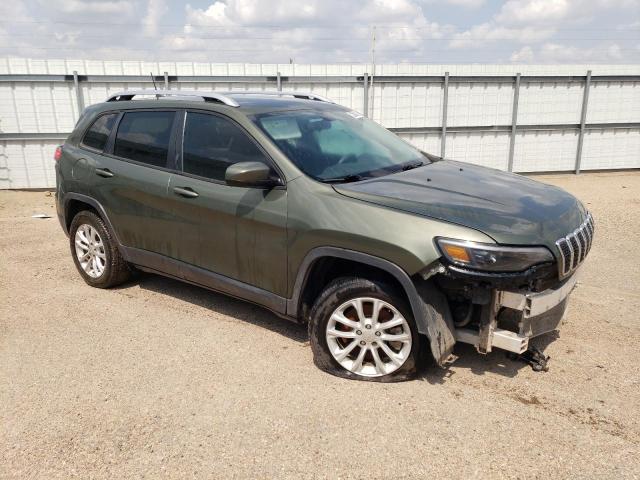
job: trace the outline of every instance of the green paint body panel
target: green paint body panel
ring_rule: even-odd
[[[555,241],[580,225],[587,215],[581,203],[566,191],[519,175],[460,162],[440,161],[406,172],[351,184],[337,186],[336,190],[342,194],[368,202],[477,229],[487,234],[497,243],[507,245],[541,245],[555,251]],[[448,236],[435,231],[433,235]]]
[[[418,272],[440,257],[433,241],[433,236],[445,236],[483,242],[493,242],[490,237],[474,229],[367,202],[337,193],[331,185],[319,183],[303,175],[287,185],[289,193],[288,233],[289,243],[289,278],[293,281],[304,256],[315,247],[332,246],[361,252],[387,260],[399,266],[410,276]]]
[[[441,257],[434,243],[434,237],[448,237],[472,241],[516,245],[544,245],[557,255],[554,241],[576,228],[584,219],[585,209],[574,197],[560,189],[516,175],[458,162],[438,161],[413,170],[379,178],[335,186],[318,182],[304,175],[248,118],[256,113],[296,109],[347,109],[333,104],[309,100],[247,97],[238,108],[213,103],[167,100],[110,102],[89,107],[65,144],[63,156],[57,167],[59,202],[63,202],[64,192],[77,192],[93,198],[103,205],[120,242],[125,246],[160,254],[239,281],[285,298],[292,298],[295,281],[304,258],[314,248],[331,246],[364,253],[387,260],[412,276]],[[157,169],[91,151],[79,146],[82,135],[100,112],[117,112],[148,108],[209,111],[224,115],[239,124],[262,148],[276,167],[285,186],[271,189],[237,187],[191,177],[169,169]],[[198,192],[198,198],[184,198],[173,194],[173,187],[188,187]],[[111,179],[95,175],[96,168],[107,168],[115,174]]]

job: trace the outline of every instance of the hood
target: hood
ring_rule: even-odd
[[[334,185],[335,190],[344,195],[372,203],[461,225],[478,230],[492,237],[497,243],[515,245],[544,245],[555,252],[555,241],[577,228],[584,220],[586,213],[581,203],[573,196],[561,189],[518,175],[465,163],[445,160],[431,163],[413,170],[353,183]]]

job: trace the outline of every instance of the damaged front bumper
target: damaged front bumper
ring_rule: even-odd
[[[498,348],[519,354],[525,352],[528,348],[529,339],[536,336],[555,330],[560,323],[566,310],[568,297],[575,287],[578,280],[578,271],[559,286],[539,292],[524,290],[515,291],[495,289],[491,291],[491,299],[482,311],[478,329],[464,328],[456,328],[455,333],[456,341],[475,345],[480,354],[491,352],[493,348]]]

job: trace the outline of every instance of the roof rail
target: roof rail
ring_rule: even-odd
[[[224,94],[213,92],[178,90],[155,90],[148,89],[144,90],[129,90],[115,93],[109,96],[105,102],[124,101],[132,100],[136,96],[155,96],[157,99],[161,97],[176,97],[199,98],[207,102],[218,102],[233,107],[239,107],[239,105],[236,101]]]
[[[299,92],[295,91],[291,92],[283,91],[233,91],[227,93],[230,95],[259,95],[282,96],[291,96],[297,98],[301,98],[320,101],[330,103],[335,103],[335,102],[326,97],[309,92]]]

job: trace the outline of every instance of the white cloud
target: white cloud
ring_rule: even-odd
[[[261,0],[216,0],[205,9],[195,8],[188,4],[186,5],[187,23],[194,25],[216,25],[223,26],[238,25],[258,27],[272,25],[282,25],[284,28],[330,26],[338,22],[371,25],[378,23],[387,24],[396,21],[412,23],[424,20],[424,13],[414,0],[363,0],[359,2],[336,0],[307,0],[302,6],[300,0],[271,0],[268,4]]]
[[[619,25],[617,29],[620,30],[632,30],[639,29],[640,27],[640,21],[634,21],[636,22],[626,23]]]
[[[468,8],[477,8],[485,4],[485,0],[445,0],[448,1],[446,2],[451,4]]]
[[[450,48],[461,48],[480,47],[492,41],[502,41],[507,40],[525,43],[544,40],[550,38],[555,34],[556,30],[552,28],[541,28],[533,27],[513,28],[502,26],[498,24],[488,22],[473,27],[465,32],[455,34],[450,43]]]
[[[524,46],[519,50],[513,53],[510,58],[510,61],[514,63],[529,63],[533,61],[534,57],[533,51],[530,46]]]
[[[541,63],[545,64],[566,63],[616,63],[623,59],[623,55],[621,47],[615,43],[602,44],[589,47],[578,47],[555,42],[547,42],[536,48],[527,45],[516,51],[514,51],[510,57],[510,61],[514,63]]]
[[[546,22],[556,22],[564,20],[578,21],[593,17],[599,11],[618,8],[623,9],[632,9],[640,6],[640,0],[508,0],[501,8],[499,12],[494,18],[498,23],[521,24],[540,24]]]
[[[478,63],[499,61],[561,63],[582,61],[639,63],[640,59],[637,33],[640,17],[640,0],[507,0],[503,2],[480,0],[296,0],[202,0],[196,5],[186,5],[173,0],[0,0],[0,16],[12,19],[0,25],[0,55],[97,59],[176,60],[218,62],[286,62],[291,58],[300,63],[369,63],[372,26],[376,26],[376,63],[421,62],[469,62]],[[477,24],[461,29],[454,24],[468,21],[469,11],[478,16]]]
[[[158,32],[159,23],[168,11],[168,8],[164,0],[148,0],[147,8],[147,12],[142,21],[144,29],[144,33],[149,36],[156,36]]]
[[[429,4],[440,4],[445,3],[447,4],[465,8],[472,9],[478,8],[486,4],[486,0],[423,0],[424,3]]]
[[[544,63],[560,63],[564,62],[577,63],[585,63],[596,62],[600,63],[613,62],[619,62],[622,58],[620,46],[616,44],[606,44],[585,48],[555,43],[546,43],[541,48],[537,56],[538,60]]]
[[[575,11],[575,1],[573,7],[569,0],[509,0],[503,6],[500,11],[495,17],[495,21],[499,23],[522,24],[526,24],[555,21],[565,18],[570,12]]]
[[[108,0],[60,0],[55,4],[55,8],[63,12],[73,14],[109,14],[126,13],[130,8],[130,3],[125,0],[112,1]]]
[[[632,9],[636,6],[640,6],[640,0],[507,0],[489,21],[476,25],[463,32],[456,34],[449,45],[454,48],[484,47],[489,43],[501,40],[507,40],[523,43],[539,42],[547,40],[566,30],[573,31],[577,25],[584,29],[584,25],[596,18],[599,14],[608,13],[615,9]]]
[[[295,58],[312,57],[325,62],[356,61],[368,61],[370,57],[369,50],[371,45],[372,25],[376,25],[376,50],[379,58],[387,58],[392,55],[399,59],[411,59],[424,50],[429,39],[439,38],[453,33],[453,27],[429,21],[416,0],[363,0],[359,2],[338,0],[308,0],[302,9],[298,0],[271,0],[268,8],[264,8],[264,2],[256,0],[218,0],[203,9],[186,5],[186,24],[181,35],[173,35],[166,39],[167,43],[185,49],[192,45],[202,45],[200,39],[215,36],[217,57],[233,57],[232,53],[244,48],[251,51],[254,56],[268,62],[275,52]]]

